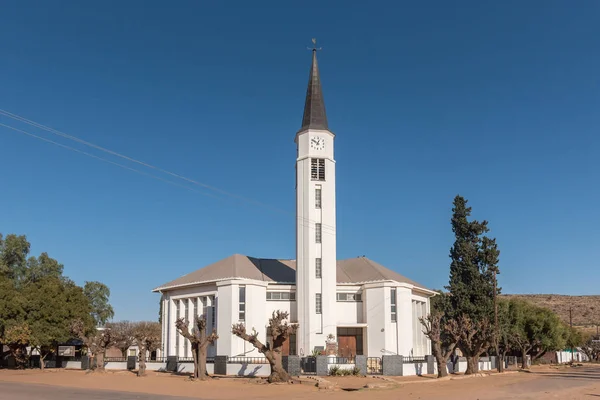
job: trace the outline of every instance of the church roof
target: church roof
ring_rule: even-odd
[[[296,260],[261,259],[238,254],[231,256],[157,287],[154,291],[165,290],[198,284],[234,279],[248,279],[274,283],[295,284],[296,276]],[[410,284],[420,288],[427,289],[423,286],[365,257],[358,257],[349,259],[337,261],[337,284],[360,284],[372,282],[391,281]]]
[[[312,62],[306,96],[304,112],[300,131],[311,129],[328,130],[328,125],[324,100],[322,92],[321,84],[316,54],[317,50],[313,48]]]

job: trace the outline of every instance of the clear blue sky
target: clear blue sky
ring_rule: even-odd
[[[338,258],[365,255],[435,289],[448,283],[451,203],[456,193],[467,197],[477,219],[487,219],[501,250],[501,284],[506,293],[597,294],[600,271],[597,253],[600,246],[600,3],[596,1],[432,1],[426,2],[330,1],[326,2],[238,1],[201,2],[109,1],[4,1],[0,14],[0,107],[85,140],[273,207],[268,209],[228,197],[215,198],[164,183],[0,127],[0,232],[27,234],[34,254],[45,251],[65,264],[65,273],[77,281],[101,280],[110,286],[117,319],[156,319],[159,299],[150,289],[234,253],[265,257],[295,258],[295,133],[300,126],[310,62],[310,38],[317,37],[323,48],[319,60],[330,127],[336,134],[338,230]],[[0,122],[86,151],[84,146],[2,116]],[[86,149],[114,161],[119,159]]]

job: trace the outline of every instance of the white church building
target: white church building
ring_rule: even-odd
[[[254,327],[264,342],[266,325],[274,310],[289,311],[290,321],[299,325],[297,334],[291,337],[284,349],[284,354],[306,356],[325,349],[328,337],[336,340],[340,357],[359,355],[378,357],[385,355],[422,356],[431,354],[429,341],[423,333],[419,318],[429,313],[430,297],[436,293],[366,257],[336,260],[336,211],[334,143],[335,135],[329,130],[317,63],[316,50],[313,51],[302,124],[294,139],[297,147],[296,172],[296,201],[297,207],[296,260],[263,259],[235,254],[153,289],[162,294],[163,356],[192,357],[188,341],[176,333],[175,322],[180,316],[192,322],[194,315],[206,315],[209,329],[215,329],[219,337],[215,345],[209,347],[208,356],[261,356],[250,344],[231,334],[232,325],[242,321],[250,331]]]

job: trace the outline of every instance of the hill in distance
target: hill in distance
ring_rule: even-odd
[[[527,295],[515,294],[502,294],[500,298],[520,298],[531,302],[539,306],[548,308],[555,312],[567,325],[570,321],[569,311],[571,308],[573,326],[583,328],[594,328],[594,333],[598,323],[600,326],[600,295],[576,296],[549,294],[531,294]]]

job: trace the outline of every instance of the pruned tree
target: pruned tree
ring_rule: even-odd
[[[214,343],[218,338],[218,336],[214,330],[208,336],[207,329],[206,317],[203,315],[195,317],[191,332],[188,328],[188,322],[182,318],[179,318],[175,323],[178,333],[182,335],[185,339],[189,340],[191,347],[194,360],[194,373],[193,378],[196,379],[205,380],[208,375],[206,369],[207,349],[208,345]]]
[[[151,353],[159,348],[161,344],[161,324],[156,322],[144,321],[133,324],[132,329],[132,333],[139,350],[139,361],[138,376],[144,376],[146,371],[146,367],[147,353]]]
[[[282,352],[284,343],[289,339],[289,336],[297,331],[298,324],[289,324],[287,321],[289,315],[288,312],[278,310],[273,312],[272,316],[269,320],[266,333],[266,342],[264,345],[258,338],[258,332],[253,328],[252,333],[248,334],[243,323],[234,324],[232,327],[232,333],[253,345],[260,353],[264,354],[270,365],[271,373],[268,378],[268,383],[283,382],[290,381],[290,377],[283,367],[282,361]]]
[[[495,241],[482,235],[489,231],[487,221],[480,222],[475,220],[469,221],[471,213],[471,207],[467,207],[467,200],[460,196],[456,196],[453,203],[453,212],[451,223],[455,237],[455,241],[450,252],[451,261],[449,286],[445,287],[449,290],[449,305],[447,313],[448,320],[453,323],[454,334],[459,340],[458,346],[467,359],[467,369],[465,374],[470,374],[478,372],[478,360],[482,353],[493,345],[494,333],[494,299],[499,293],[501,289],[496,286],[495,278],[499,271],[497,264],[499,253]]]
[[[71,325],[71,330],[73,334],[81,340],[82,340],[88,351],[89,356],[92,361],[92,368],[96,371],[101,372],[105,371],[104,361],[106,349],[114,344],[110,329],[99,329],[95,328],[90,330],[81,319],[75,319]]]
[[[460,347],[467,359],[467,369],[465,374],[477,373],[479,370],[479,356],[492,344],[493,334],[493,327],[488,319],[482,319],[478,321],[474,321],[464,314],[457,318],[449,320],[447,324],[447,331],[453,341],[459,343]],[[469,352],[466,354],[464,348]]]
[[[449,358],[454,351],[458,343],[456,339],[448,332],[447,319],[444,312],[448,304],[447,295],[441,292],[431,299],[431,313],[425,317],[420,318],[420,321],[423,326],[423,333],[430,339],[432,347],[432,355],[435,357],[438,368],[438,378],[444,377],[448,375],[447,363]]]
[[[134,332],[137,324],[130,321],[125,320],[123,321],[111,322],[106,324],[106,328],[110,329],[114,343],[114,346],[118,348],[121,352],[123,357],[127,357],[127,350],[133,345],[135,341]]]

